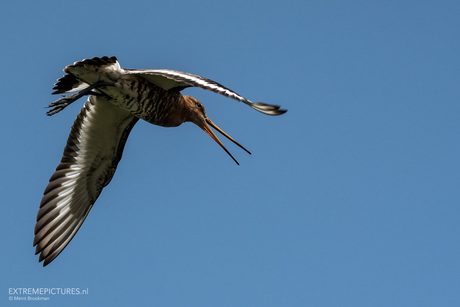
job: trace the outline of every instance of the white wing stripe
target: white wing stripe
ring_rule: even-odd
[[[128,74],[153,75],[162,76],[173,80],[178,82],[178,86],[182,83],[188,84],[190,86],[198,87],[203,89],[212,91],[230,98],[235,99],[251,106],[252,102],[251,101],[222,85],[212,80],[196,75],[184,72],[172,70],[164,69],[154,69],[152,70],[123,70]]]

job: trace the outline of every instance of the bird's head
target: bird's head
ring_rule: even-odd
[[[201,102],[193,97],[189,96],[183,96],[185,101],[187,112],[186,121],[192,122],[198,126],[206,132],[212,139],[216,141],[235,162],[239,165],[239,164],[213,132],[210,127],[211,126],[234,143],[244,150],[250,154],[251,153],[231,137],[216,125],[207,117],[206,112]]]

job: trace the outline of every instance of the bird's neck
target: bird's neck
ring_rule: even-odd
[[[189,116],[188,111],[186,107],[186,103],[182,95],[179,92],[178,95],[165,95],[161,101],[157,111],[152,117],[146,120],[151,123],[157,125],[168,127],[175,127],[180,125],[186,121],[188,121]]]

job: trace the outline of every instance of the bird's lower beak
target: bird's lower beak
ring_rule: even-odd
[[[218,143],[233,160],[239,165],[237,161],[226,148],[213,132],[209,126],[213,127],[215,129],[227,138],[244,150],[248,153],[251,154],[249,151],[231,137],[221,129],[208,118],[206,118],[202,123],[201,128],[212,138]]]

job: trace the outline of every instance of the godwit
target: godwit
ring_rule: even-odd
[[[77,62],[64,68],[65,74],[55,85],[53,94],[72,93],[50,104],[48,115],[56,114],[73,102],[84,96],[90,96],[74,122],[60,163],[51,177],[45,190],[38,213],[33,244],[36,248],[36,254],[40,253],[39,261],[44,261],[44,267],[58,256],[76,234],[102,190],[111,180],[122,156],[122,152],[130,131],[138,120],[142,119],[153,124],[168,127],[178,126],[187,121],[195,123],[209,135],[238,163],[211,130],[211,126],[244,150],[251,153],[214,124],[207,116],[202,104],[196,99],[190,96],[182,96],[180,91],[188,87],[199,87],[241,101],[256,110],[269,115],[279,115],[287,112],[277,106],[261,103],[253,103],[231,90],[212,80],[188,73],[165,69],[139,70],[121,68],[115,57],[97,57]]]

